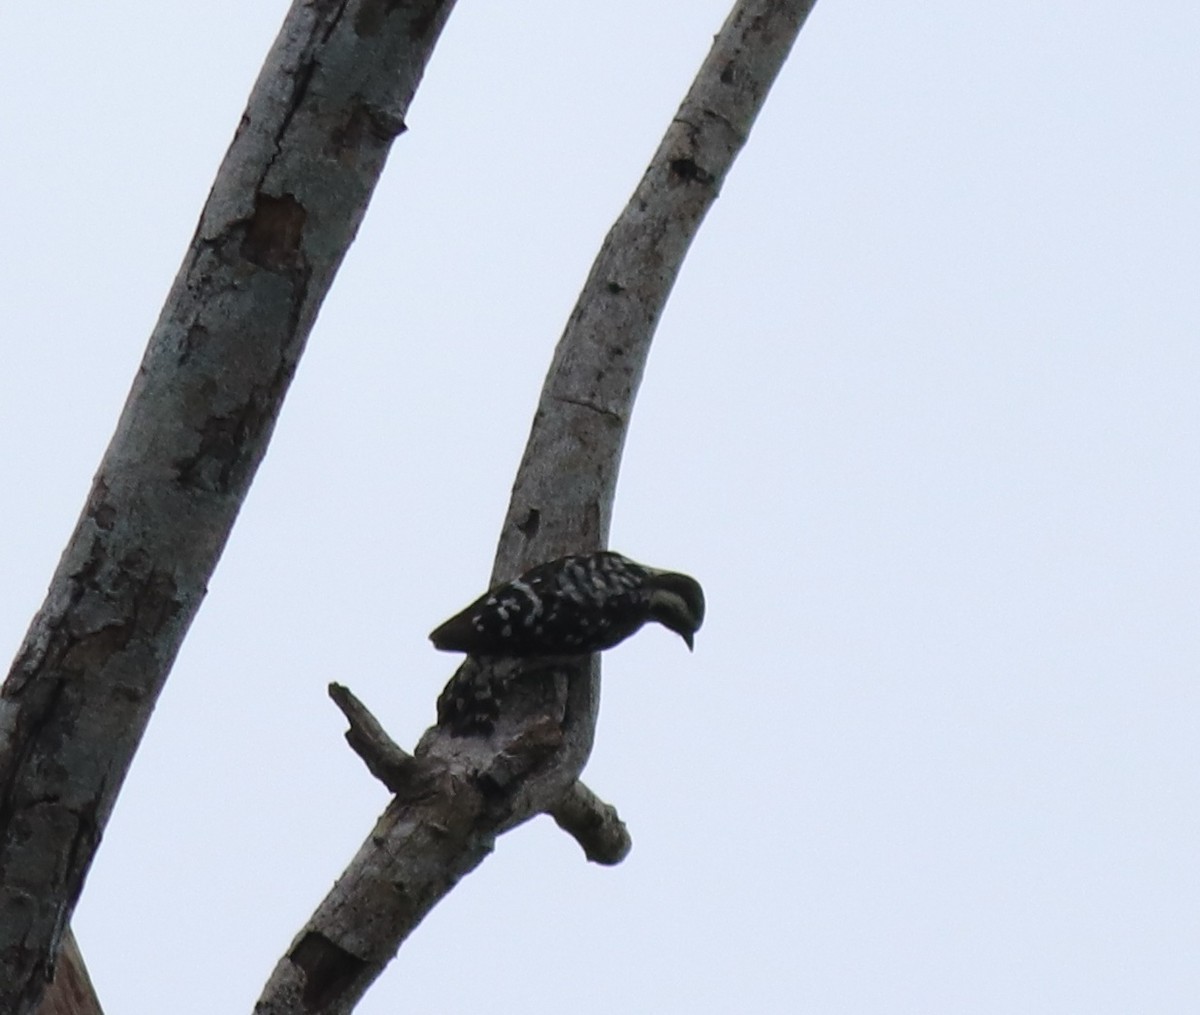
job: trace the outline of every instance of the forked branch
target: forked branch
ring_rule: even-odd
[[[571,552],[601,549],[607,540],[622,446],[654,331],[685,255],[815,0],[741,0],[735,6],[628,205],[606,238],[553,357],[512,494],[493,570],[493,582],[513,577],[533,564]],[[260,1015],[347,1013],[433,905],[488,854],[497,835],[540,813],[552,813],[598,860],[618,861],[625,850],[618,822],[577,781],[592,747],[599,691],[599,656],[576,662],[558,661],[512,681],[497,727],[486,737],[463,737],[436,726],[425,733],[413,756],[431,771],[431,792],[417,800],[393,799],[347,869],[276,967],[255,1010]],[[582,830],[598,817],[595,834]]]

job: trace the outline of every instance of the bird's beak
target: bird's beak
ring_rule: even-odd
[[[691,633],[683,633],[681,636],[687,645],[690,651],[694,651],[694,635]]]

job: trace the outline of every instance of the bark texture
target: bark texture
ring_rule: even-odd
[[[571,552],[595,550],[606,544],[623,443],[654,330],[690,243],[697,231],[815,0],[741,0],[731,13],[636,191],[606,239],[560,341],[543,389],[500,539],[492,580],[504,580],[539,562]],[[552,813],[598,862],[618,862],[628,850],[628,835],[614,813],[577,782],[592,745],[599,691],[599,656],[582,661],[504,662],[519,672],[496,675],[511,688],[495,730],[487,737],[457,737],[437,726],[427,731],[414,753],[416,768],[369,759],[392,755],[386,743],[363,754],[372,769],[386,770],[396,795],[348,867],[277,965],[256,1008],[257,1015],[331,1015],[349,1012],[422,918],[461,878],[485,858],[499,834],[542,812]],[[350,716],[360,743],[371,723]],[[471,658],[463,666],[485,665]]]
[[[262,456],[314,318],[356,230],[439,33],[453,5],[452,0],[296,0],[288,14],[224,160],[75,530],[0,695],[0,1012],[17,1015],[34,1010],[51,974],[55,955],[126,771]]]
[[[69,927],[64,935],[53,979],[46,991],[38,1008],[39,1015],[103,1015],[101,1007],[80,952]]]

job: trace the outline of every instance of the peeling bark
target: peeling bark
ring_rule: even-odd
[[[0,1011],[16,1015],[34,1010],[51,974],[55,955],[115,799],[175,655],[196,612],[267,443],[316,314],[359,224],[435,42],[453,5],[452,0],[296,0],[273,47],[206,203],[195,236],[164,307],[78,524],[0,695]]]

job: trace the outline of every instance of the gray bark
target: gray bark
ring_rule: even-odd
[[[501,534],[492,577],[498,581],[563,553],[600,548],[606,544],[622,447],[654,330],[690,243],[719,189],[815,0],[741,0],[731,13],[636,191],[602,246],[552,360]],[[348,867],[277,965],[255,1009],[259,1015],[348,1013],[423,917],[464,875],[484,860],[498,835],[540,813],[550,813],[587,847],[588,827],[607,828],[597,859],[617,862],[629,847],[623,829],[614,833],[615,814],[576,782],[591,749],[599,690],[599,656],[583,661],[553,660],[527,666],[510,660],[510,691],[495,731],[486,738],[461,738],[435,726],[426,732],[412,757],[394,746],[373,721],[350,709],[352,744],[396,794]]]
[[[58,947],[126,771],[263,454],[313,321],[360,221],[453,0],[297,0],[285,20],[203,210],[197,231],[164,307],[78,524],[0,694],[0,1012],[18,1015],[34,1010],[49,978]]]

